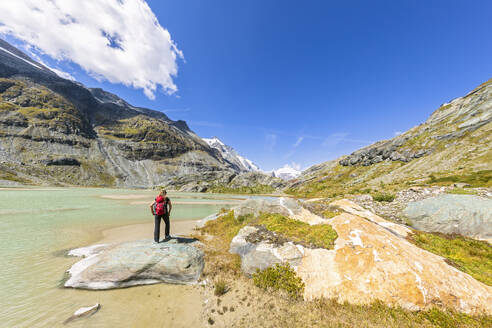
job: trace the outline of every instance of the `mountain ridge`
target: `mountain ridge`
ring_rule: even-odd
[[[444,184],[459,182],[475,186],[490,187],[492,176],[492,150],[490,146],[492,142],[492,78],[466,94],[442,105],[430,115],[426,121],[388,140],[382,140],[334,160],[315,165],[304,171],[300,177],[290,183],[288,193],[306,197],[335,197],[339,195],[375,191],[396,191],[416,185],[423,185],[439,183]]]
[[[249,172],[262,171],[259,167],[250,160],[242,156],[232,147],[227,145],[218,138],[214,136],[215,137],[209,138],[202,138],[209,146],[218,150],[225,159],[234,164],[238,167],[240,171]]]
[[[116,95],[99,88],[88,88],[78,82],[65,79],[3,40],[0,40],[0,180],[30,184],[85,185],[140,187],[165,186],[172,189],[184,188],[191,191],[207,179],[206,185],[213,183],[227,184],[242,171],[236,165],[223,158],[219,151],[211,147],[191,130],[185,121],[173,121],[164,113],[150,109],[134,106]]]

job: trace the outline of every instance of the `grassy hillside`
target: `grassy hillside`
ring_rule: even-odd
[[[379,142],[336,160],[318,165],[315,170],[308,170],[287,189],[287,193],[303,197],[335,197],[340,195],[358,193],[370,193],[376,191],[397,191],[411,186],[432,185],[449,185],[455,183],[465,183],[473,187],[492,187],[492,120],[492,80],[489,80],[468,94],[438,108],[426,122],[390,140]]]

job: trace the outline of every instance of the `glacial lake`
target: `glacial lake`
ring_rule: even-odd
[[[79,308],[101,302],[102,309],[92,317],[69,323],[69,327],[127,327],[130,320],[147,309],[137,307],[142,303],[143,291],[150,296],[153,286],[138,287],[109,291],[89,291],[61,288],[64,273],[78,258],[66,256],[67,250],[93,244],[102,239],[102,232],[115,227],[154,222],[148,205],[156,195],[157,191],[143,190],[84,188],[53,188],[49,187],[17,188],[6,187],[0,189],[0,257],[2,261],[0,269],[0,327],[63,327],[63,321]],[[174,204],[171,219],[171,235],[173,221],[201,219],[223,208],[231,208],[246,196],[170,192],[168,195]],[[132,308],[135,313],[129,313]]]

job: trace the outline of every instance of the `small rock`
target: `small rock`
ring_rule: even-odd
[[[74,313],[71,317],[64,321],[64,325],[74,320],[81,318],[90,316],[94,314],[100,309],[101,305],[97,302],[95,305],[87,307],[83,307],[74,312]]]

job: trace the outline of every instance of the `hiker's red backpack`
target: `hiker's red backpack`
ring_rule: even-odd
[[[160,196],[156,198],[155,213],[157,215],[162,216],[160,215],[165,215],[167,212],[167,198],[165,199],[162,197]]]

